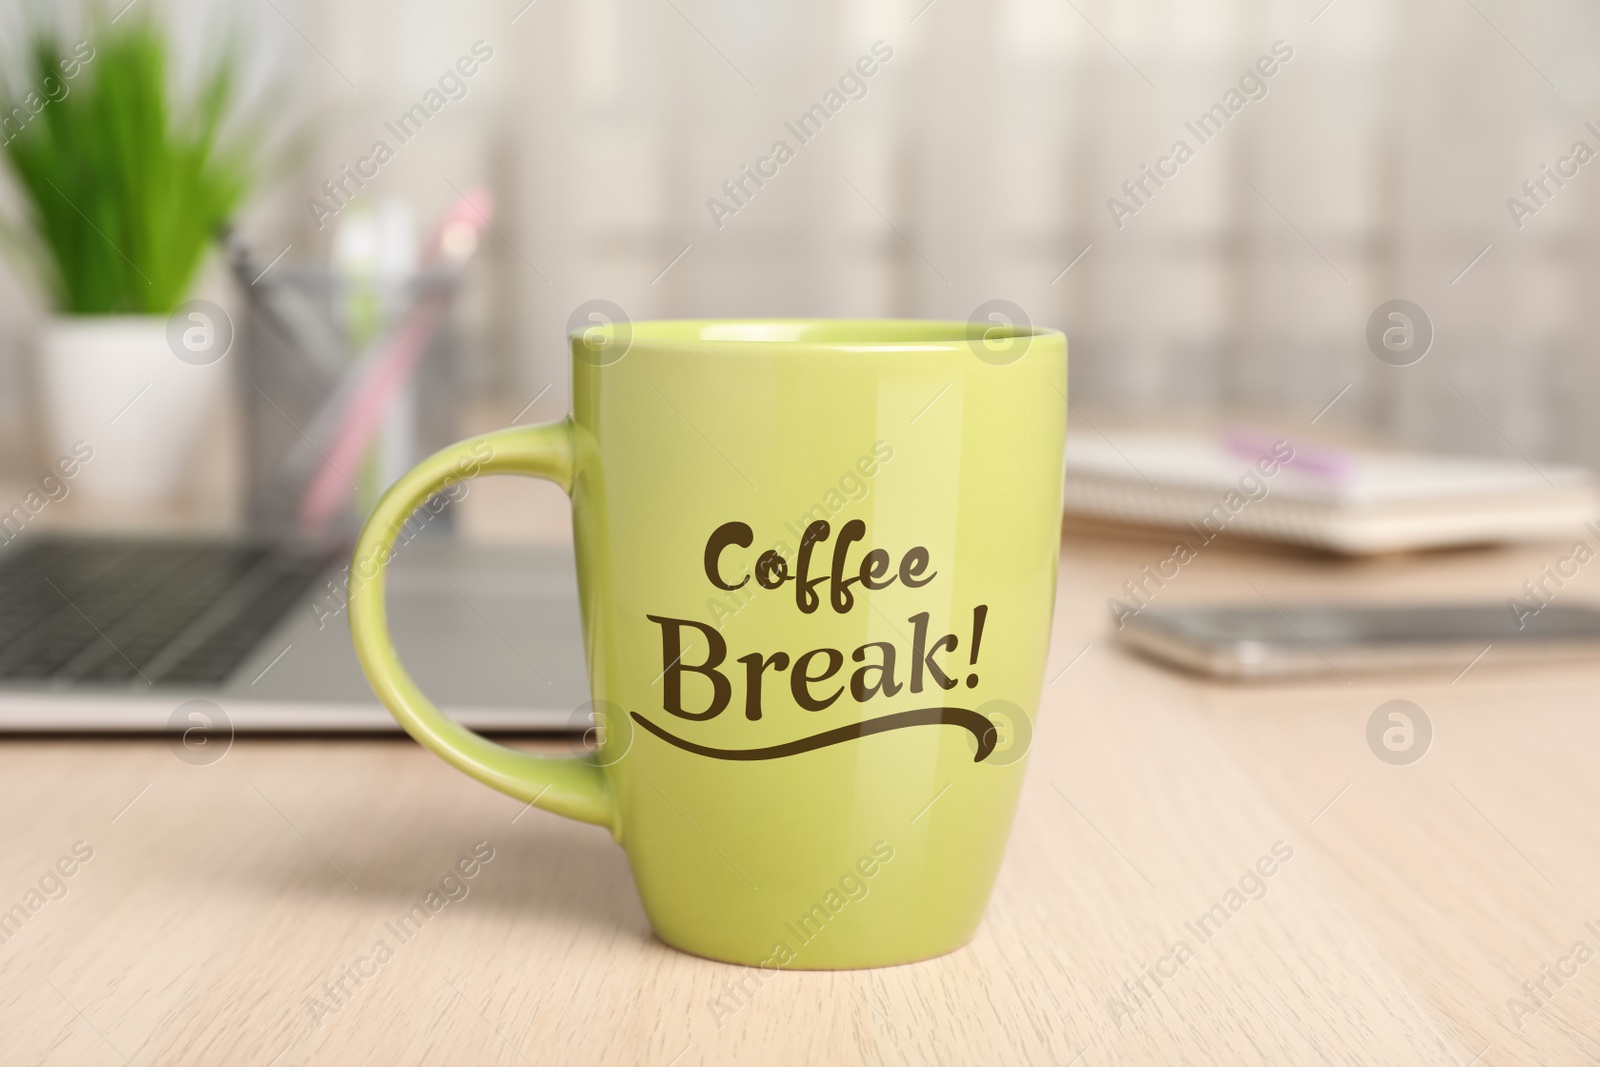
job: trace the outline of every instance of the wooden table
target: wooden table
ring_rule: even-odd
[[[972,945],[939,961],[874,972],[779,974],[721,1020],[710,1006],[742,972],[674,952],[651,938],[622,854],[602,831],[529,810],[455,773],[408,741],[238,741],[217,763],[186,765],[161,741],[10,741],[0,744],[0,910],[24,899],[59,859],[74,872],[0,950],[0,1062],[7,1065],[592,1064],[1315,1064],[1497,1065],[1590,1062],[1600,1055],[1600,962],[1572,955],[1575,941],[1600,952],[1600,665],[1512,666],[1495,657],[1435,674],[1243,688],[1187,680],[1131,659],[1110,645],[1106,598],[1168,548],[1157,540],[1066,541],[1052,667],[1011,847],[983,929]],[[1551,546],[1360,562],[1333,561],[1210,546],[1158,595],[1162,601],[1320,597],[1508,597],[1564,549]],[[1370,713],[1392,697],[1416,701],[1434,725],[1430,752],[1409,767],[1380,762],[1364,739]],[[404,941],[393,925],[481,840],[494,852],[455,900]],[[1600,599],[1587,571],[1559,595]]]

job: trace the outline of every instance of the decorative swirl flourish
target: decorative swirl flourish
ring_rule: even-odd
[[[843,726],[782,744],[756,749],[727,749],[704,746],[676,736],[635,712],[631,713],[633,719],[657,737],[681,749],[700,755],[719,759],[747,761],[782,758],[830,746],[869,735],[918,726],[943,724],[959,726],[970,731],[976,739],[977,749],[974,762],[981,762],[993,752],[998,740],[998,732],[992,721],[972,710],[953,707],[932,707],[899,712]]]

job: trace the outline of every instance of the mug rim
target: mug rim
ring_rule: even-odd
[[[1033,325],[1005,326],[972,321],[893,318],[842,319],[806,317],[749,317],[739,318],[667,319],[643,320],[622,325],[630,345],[672,350],[704,349],[777,348],[785,351],[894,352],[962,351],[992,335],[990,331],[1001,329],[1000,338],[1066,339],[1060,329]],[[568,333],[569,342],[576,344],[587,331],[576,328]]]

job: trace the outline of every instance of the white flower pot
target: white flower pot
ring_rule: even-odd
[[[70,316],[51,320],[42,338],[40,376],[50,460],[70,454],[77,442],[86,442],[94,454],[74,478],[74,488],[86,498],[129,503],[154,503],[174,498],[212,416],[227,396],[227,360],[198,365],[179,359],[169,345],[167,316]]]

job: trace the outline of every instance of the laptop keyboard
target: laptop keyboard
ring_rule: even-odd
[[[314,550],[232,542],[93,538],[46,538],[0,550],[0,681],[39,682],[73,680],[114,685],[140,681],[203,685],[223,682],[338,554],[335,550]]]

